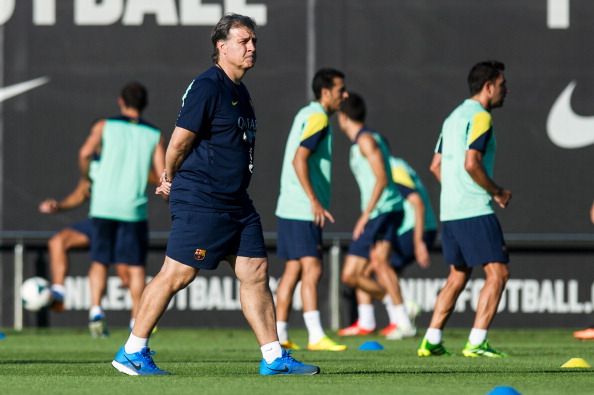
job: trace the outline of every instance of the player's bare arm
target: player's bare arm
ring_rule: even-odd
[[[148,182],[153,185],[159,186],[160,182],[160,177],[163,173],[165,169],[165,153],[163,137],[161,136],[160,140],[155,149],[152,160],[152,167],[149,176]]]
[[[331,213],[322,206],[314,192],[309,176],[309,172],[308,159],[311,154],[311,150],[303,146],[299,146],[295,154],[292,164],[295,170],[297,177],[307,196],[311,203],[312,208],[312,212],[314,216],[314,222],[317,226],[324,227],[326,218],[334,224],[334,219]]]
[[[413,192],[408,195],[406,199],[414,207],[415,223],[413,231],[413,237],[415,256],[417,263],[423,268],[427,268],[430,263],[429,253],[426,245],[423,239],[424,228],[425,224],[425,206],[419,192]]]
[[[469,149],[466,153],[465,161],[464,165],[466,170],[475,182],[493,196],[493,198],[498,205],[502,208],[507,207],[512,197],[511,191],[498,186],[487,174],[482,164],[482,154],[480,151],[473,149]]]
[[[441,183],[441,157],[442,157],[441,153],[435,153],[433,157],[429,168],[431,172],[437,180],[437,181]]]
[[[363,156],[366,157],[370,165],[375,176],[376,180],[368,205],[360,217],[355,226],[353,233],[353,239],[357,239],[363,232],[365,226],[369,220],[369,216],[375,207],[380,198],[383,191],[388,184],[388,177],[385,170],[384,160],[380,150],[374,138],[369,134],[363,134],[358,140],[359,147]]]
[[[172,181],[181,164],[192,147],[196,136],[196,134],[186,129],[177,126],[174,130],[165,155],[165,170],[161,177],[161,182],[159,186],[156,190],[156,194],[161,195],[163,198],[167,199],[169,195]]]
[[[100,151],[102,136],[105,123],[106,121],[102,120],[97,122],[92,126],[91,131],[85,142],[79,151],[79,166],[81,173],[82,177],[89,178],[89,171],[90,163],[94,155],[98,154]]]

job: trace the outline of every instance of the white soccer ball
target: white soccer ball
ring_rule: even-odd
[[[39,277],[33,277],[24,281],[21,288],[21,296],[24,308],[29,311],[35,312],[47,306],[51,303],[51,295],[50,284],[46,279]]]

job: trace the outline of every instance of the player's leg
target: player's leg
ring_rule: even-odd
[[[370,294],[358,288],[355,291],[355,296],[357,304],[357,310],[358,316],[357,320],[349,326],[338,331],[338,336],[359,336],[368,335],[374,332],[376,326],[373,303],[373,299]],[[364,276],[368,276],[371,274],[364,273]]]
[[[302,264],[301,287],[301,293],[303,304],[303,317],[308,333],[308,349],[315,351],[344,351],[348,347],[336,343],[326,335],[323,329],[321,321],[320,312],[318,308],[318,287],[323,271],[321,258],[311,256],[305,256],[300,259]]]
[[[139,303],[132,332],[124,346],[120,348],[111,364],[120,372],[130,375],[158,375],[167,373],[156,366],[153,360],[148,346],[150,335],[158,321],[165,311],[172,298],[176,293],[190,284],[199,272],[197,268],[179,262],[166,255],[162,268],[144,290]]]
[[[114,249],[114,260],[119,263],[116,267],[127,267],[125,280],[127,280],[132,301],[130,328],[132,329],[134,325],[134,321],[142,293],[146,283],[146,274],[145,269],[148,246],[148,222],[144,221],[119,221],[118,224]]]
[[[463,266],[457,266],[451,265],[448,277],[444,286],[439,292],[437,296],[431,321],[424,338],[417,352],[419,356],[424,357],[434,355],[440,355],[449,354],[442,345],[442,332],[451,314],[454,310],[456,301],[460,294],[464,289],[472,272],[471,268]]]
[[[301,265],[299,260],[293,259],[287,261],[276,292],[276,319],[277,331],[280,343],[284,348],[291,349],[299,349],[298,345],[290,341],[288,335],[288,323],[292,302],[294,292],[301,275]]]
[[[48,248],[50,260],[51,283],[52,297],[52,310],[57,311],[64,311],[65,278],[68,272],[69,266],[68,251],[73,248],[84,248],[89,246],[89,237],[85,234],[73,228],[65,228],[53,236],[48,242]]]
[[[348,254],[345,258],[341,275],[341,279],[344,284],[352,288],[359,288],[372,295],[373,298],[380,300],[385,296],[385,290],[376,281],[363,275],[365,268],[368,264],[368,259],[356,255]]]
[[[389,296],[389,301],[386,306],[391,323],[395,324],[395,329],[387,334],[388,338],[394,340],[398,340],[406,337],[410,337],[416,335],[416,330],[411,323],[404,305],[398,278],[396,271],[392,269],[389,260],[392,247],[392,243],[386,240],[379,240],[373,247],[371,253],[371,264],[379,283],[386,291]]]
[[[500,224],[494,214],[465,219],[463,222],[466,230],[466,234],[460,233],[461,247],[469,263],[476,266],[483,265],[486,277],[479,297],[475,319],[468,341],[462,352],[466,357],[504,357],[505,354],[492,348],[487,341],[487,331],[494,317],[507,281],[509,277],[509,273],[507,265],[509,258]]]
[[[120,278],[121,284],[121,288],[128,289],[130,285],[130,273],[129,268],[127,264],[117,264],[115,265],[114,265],[117,276]]]
[[[485,282],[479,296],[475,320],[466,345],[463,351],[463,355],[471,357],[479,356],[496,357],[503,357],[507,355],[494,349],[487,343],[487,333],[495,315],[509,275],[507,264],[495,262],[484,265],[484,269],[486,277]]]

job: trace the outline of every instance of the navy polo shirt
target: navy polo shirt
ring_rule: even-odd
[[[171,209],[189,205],[210,211],[239,211],[251,203],[247,191],[253,170],[255,139],[257,124],[249,93],[243,83],[236,84],[229,79],[221,68],[213,66],[193,80],[183,96],[181,109],[175,125],[197,134],[194,144],[175,175],[170,196]]]

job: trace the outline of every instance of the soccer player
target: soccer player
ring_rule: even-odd
[[[132,302],[132,317],[135,317],[145,283],[145,270],[148,241],[147,207],[148,197],[146,192],[147,180],[151,171],[162,173],[164,166],[164,150],[161,143],[161,131],[140,117],[148,102],[148,95],[145,87],[134,81],[124,86],[118,99],[119,116],[101,120],[94,124],[89,135],[79,152],[79,163],[83,177],[89,178],[92,159],[100,154],[100,163],[93,175],[90,202],[90,217],[92,221],[91,265],[89,272],[91,295],[91,306],[89,314],[89,328],[93,337],[99,337],[107,334],[104,311],[101,307],[101,300],[105,292],[109,264],[127,264],[129,273],[129,286]]]
[[[126,343],[117,353],[111,365],[121,372],[130,375],[159,375],[168,373],[155,365],[148,347],[149,335],[174,295],[193,281],[200,270],[213,270],[223,260],[228,261],[240,282],[240,296],[243,313],[251,326],[261,347],[263,358],[260,363],[260,375],[293,374],[311,375],[319,372],[319,368],[296,361],[279,343],[275,325],[274,305],[268,282],[268,264],[260,219],[247,192],[253,169],[257,123],[248,90],[241,81],[247,71],[256,64],[256,42],[255,23],[251,18],[236,14],[228,14],[219,21],[212,31],[211,38],[214,49],[213,66],[193,80],[183,97],[181,109],[166,154],[166,169],[157,193],[169,198],[172,221],[172,226],[163,267],[144,290],[134,328]]]
[[[318,305],[318,286],[322,273],[322,230],[327,220],[334,223],[334,218],[328,210],[330,199],[332,155],[332,129],[328,118],[338,110],[341,102],[346,93],[343,73],[333,69],[320,69],[314,76],[312,87],[316,100],[301,109],[295,117],[287,141],[281,175],[281,185],[276,212],[278,219],[278,255],[287,260],[285,269],[276,292],[276,302],[277,330],[280,342],[284,348],[297,350],[301,348],[288,339],[288,321],[292,298],[297,282],[301,279],[301,295],[303,303],[303,317],[307,328],[309,340],[307,348],[311,350],[342,351],[346,349],[345,345],[337,344],[326,335],[322,327]]]
[[[405,267],[415,261],[423,268],[428,267],[430,262],[428,250],[434,243],[436,236],[437,223],[427,190],[416,172],[405,160],[392,156],[390,162],[392,179],[404,198],[404,218],[397,232],[398,236],[395,240],[396,246],[393,250],[390,260],[392,267],[400,277]],[[358,320],[352,325],[339,331],[339,336],[357,336],[370,334],[375,330],[376,324],[371,295],[357,288],[356,295],[358,306]],[[399,340],[403,338],[402,333],[397,330],[396,318],[390,315],[391,309],[387,308],[390,324],[379,332],[389,339]],[[406,301],[407,312],[412,324],[419,308],[411,300]],[[391,298],[385,298],[386,307],[391,306]]]
[[[352,239],[342,272],[342,280],[346,285],[364,290],[380,301],[387,294],[393,303],[387,307],[398,328],[399,336],[405,337],[414,336],[416,331],[409,318],[403,302],[396,272],[390,266],[389,258],[392,248],[396,247],[394,240],[403,219],[403,198],[390,176],[390,153],[388,145],[381,135],[365,126],[366,108],[363,98],[357,94],[351,93],[341,104],[338,120],[340,128],[352,143],[350,151],[350,166],[360,190],[362,213],[355,226]],[[366,270],[368,265],[375,274],[377,281],[367,275]]]
[[[486,277],[478,302],[476,315],[468,341],[462,352],[466,357],[502,357],[506,355],[492,348],[487,341],[487,332],[496,313],[499,302],[509,276],[507,264],[509,259],[501,228],[492,206],[492,199],[503,209],[508,205],[512,196],[511,191],[503,188],[493,180],[495,149],[495,136],[492,124],[491,110],[502,106],[507,92],[503,63],[495,61],[484,61],[473,66],[468,76],[468,83],[471,97],[458,106],[444,121],[430,169],[441,184],[440,217],[442,224],[442,245],[445,262],[450,265],[450,272],[445,285],[438,294],[431,322],[418,351],[420,357],[448,354],[442,343],[442,331],[455,306],[456,301],[471,275],[473,268],[482,265]]]
[[[579,340],[594,340],[594,325],[590,327],[582,330],[576,331],[573,334],[574,338],[578,339]],[[594,201],[590,209],[590,219],[593,224],[594,224]]]
[[[48,248],[50,261],[52,302],[51,309],[57,312],[62,312],[64,308],[65,289],[64,284],[69,268],[68,252],[72,249],[89,247],[91,241],[92,221],[87,218],[64,228],[50,238],[48,242]],[[60,201],[52,198],[46,199],[39,204],[39,212],[46,214],[52,214],[77,208],[90,198],[91,179],[99,163],[98,158],[91,162],[89,174],[91,178],[81,177],[74,190]],[[128,288],[129,283],[129,273],[127,265],[115,265],[117,275],[121,280],[121,287]],[[152,171],[149,176],[149,183],[157,184],[159,177]]]

